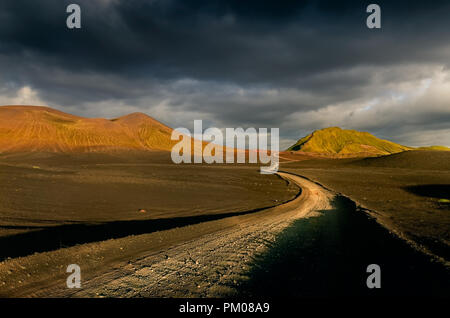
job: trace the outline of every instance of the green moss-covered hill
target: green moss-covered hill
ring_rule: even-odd
[[[450,151],[450,148],[443,146],[428,146],[426,147],[420,147],[415,149],[420,150],[424,150],[441,151]]]
[[[324,128],[326,129],[317,130],[310,134],[298,140],[295,144],[288,148],[288,151],[299,151],[313,153],[346,157],[360,156],[383,155],[401,152],[407,150],[412,150],[413,148],[404,146],[396,143],[378,138],[367,132],[361,132],[354,130],[347,130],[336,127]]]

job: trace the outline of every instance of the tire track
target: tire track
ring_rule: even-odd
[[[236,225],[171,247],[155,254],[145,256],[129,262],[128,264],[84,282],[82,288],[78,290],[62,289],[46,295],[54,297],[223,297],[235,295],[240,284],[247,279],[246,274],[255,256],[265,251],[275,240],[276,236],[296,219],[314,216],[316,211],[331,210],[330,202],[334,196],[331,192],[312,182],[300,177],[288,173],[280,172],[281,177],[295,183],[303,189],[301,195],[288,203],[255,214],[235,217],[237,221]]]

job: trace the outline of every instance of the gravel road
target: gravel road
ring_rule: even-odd
[[[184,242],[152,254],[142,256],[138,259],[129,261],[127,265],[119,267],[83,282],[81,289],[65,289],[50,291],[46,296],[63,297],[217,297],[232,296],[236,293],[238,285],[247,279],[246,275],[254,257],[266,250],[268,245],[274,242],[276,235],[298,218],[313,217],[316,211],[331,209],[330,202],[334,195],[320,186],[303,178],[291,174],[279,172],[279,175],[288,181],[296,183],[302,190],[301,194],[295,199],[285,204],[257,213],[234,217],[234,226]]]

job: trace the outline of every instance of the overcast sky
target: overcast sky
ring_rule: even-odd
[[[83,116],[111,118],[137,111],[144,112],[172,127],[193,127],[193,119],[202,119],[205,127],[279,127],[283,148],[313,130],[331,126],[368,131],[380,137],[411,146],[434,145],[450,145],[450,1],[274,1],[252,0],[219,1],[129,0],[0,0],[0,105],[15,104],[47,105],[71,113]],[[367,29],[366,24],[366,6],[377,2],[381,8],[382,29]],[[77,2],[81,8],[81,29],[67,29],[66,24],[66,5]]]

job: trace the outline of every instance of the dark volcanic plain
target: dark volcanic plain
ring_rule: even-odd
[[[293,197],[299,190],[294,187],[288,187],[285,181],[274,175],[260,175],[257,166],[245,165],[216,165],[172,164],[169,152],[159,152],[135,153],[131,152],[124,154],[61,154],[39,153],[6,155],[0,156],[0,237],[62,225],[89,223],[98,224],[115,221],[138,221],[223,214],[263,208],[276,205]]]
[[[373,215],[377,221],[396,233],[421,245],[433,254],[438,256],[448,262],[450,258],[450,205],[447,200],[450,199],[450,151],[426,151],[416,150],[376,158],[340,159],[316,159],[312,160],[292,161],[281,165],[282,170],[298,174],[311,179],[333,190],[344,194],[364,207],[374,211]],[[291,155],[291,160],[295,160],[295,155]]]
[[[261,215],[255,212],[290,201],[299,194],[298,186],[275,175],[260,175],[258,165],[217,165],[173,164],[167,151],[129,151],[105,153],[46,153],[42,152],[2,154],[0,160],[0,296],[46,296],[48,291],[65,285],[67,264],[75,263],[83,267],[83,280],[92,280],[101,273],[131,270],[141,258],[231,228],[241,228],[242,215],[251,225]],[[314,158],[309,155],[292,153],[281,153],[281,170],[304,176],[348,197],[370,210],[370,214],[385,227],[448,264],[450,216],[449,212],[450,152],[436,151],[409,151],[375,158],[331,159]],[[315,295],[325,295],[341,284],[328,285],[336,269],[325,266],[316,276],[308,274],[307,269],[338,251],[333,244],[343,241],[342,250],[352,250],[349,257],[339,254],[333,264],[350,276],[374,257],[367,250],[367,242],[374,241],[373,247],[379,258],[392,263],[399,257],[399,268],[391,274],[393,278],[402,271],[402,253],[406,254],[404,261],[420,259],[423,265],[418,268],[429,273],[428,260],[411,255],[413,250],[400,245],[389,254],[382,246],[384,241],[391,243],[394,236],[379,233],[378,225],[369,225],[364,219],[366,213],[350,204],[349,213],[325,212],[326,217],[300,220],[284,233],[274,246],[267,251],[270,262],[275,257],[289,281],[311,277],[308,286],[317,286]],[[251,285],[243,286],[241,292],[245,295],[271,295],[271,291],[284,291],[292,296],[304,296],[305,289],[285,288],[286,284],[267,287],[258,285],[267,278],[282,282],[276,275],[281,270],[255,259],[253,270],[262,268],[263,272],[249,275]],[[437,282],[448,274],[448,270],[437,266],[438,272],[429,280],[424,272],[423,280]],[[283,237],[292,234],[299,240],[291,239],[286,243],[292,256],[282,257],[285,252]],[[320,289],[312,277],[322,277],[326,272],[328,276]],[[130,291],[119,284],[116,291],[120,295],[128,295]],[[438,295],[447,289],[445,285],[435,289],[427,288]],[[284,269],[287,263],[296,264],[297,268]],[[354,243],[365,236],[365,241],[356,247]],[[358,276],[355,285],[360,284],[362,278]],[[304,266],[305,275],[297,271]],[[306,242],[322,242],[310,246]],[[416,270],[413,275],[421,275],[421,271]]]
[[[62,154],[58,153],[26,153],[4,154],[0,156],[0,260],[8,262],[18,260],[18,265],[0,266],[0,295],[11,296],[10,289],[35,281],[40,283],[48,277],[47,283],[66,276],[65,271],[59,264],[72,263],[74,259],[83,266],[91,268],[93,273],[114,263],[137,257],[140,253],[162,248],[216,230],[208,221],[220,220],[230,216],[255,212],[261,209],[278,205],[295,197],[299,193],[299,188],[274,175],[260,175],[258,165],[215,165],[173,164],[169,152],[148,151],[144,152],[129,151],[105,154],[93,153]],[[195,233],[189,233],[189,225],[206,224]],[[22,295],[30,296],[24,287]],[[187,230],[170,232],[183,227]],[[148,233],[157,233],[147,238]],[[82,260],[76,255],[83,255]]]

